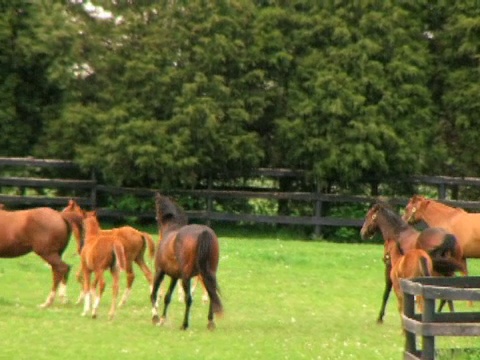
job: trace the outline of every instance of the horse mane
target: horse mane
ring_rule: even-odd
[[[378,210],[377,211],[383,215],[392,227],[394,233],[398,235],[405,230],[409,228],[409,225],[402,219],[400,215],[387,204],[383,202],[376,202],[376,206]]]
[[[168,198],[169,197],[164,196],[157,192],[155,197],[156,211],[156,216],[158,224],[161,225],[167,223],[172,223],[176,225],[181,226],[187,225],[188,221],[188,217],[182,208],[177,204]]]

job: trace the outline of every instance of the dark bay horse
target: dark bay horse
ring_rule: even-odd
[[[126,257],[126,265],[125,269],[127,281],[127,286],[119,304],[120,307],[125,304],[130,295],[133,283],[135,279],[135,274],[133,270],[133,261],[137,264],[143,273],[151,289],[153,280],[152,272],[145,261],[144,255],[147,250],[150,257],[153,258],[155,250],[155,244],[150,234],[138,230],[130,226],[123,226],[107,230],[99,229],[99,233],[103,235],[112,235],[118,237],[123,245]],[[86,213],[74,200],[70,200],[68,206],[61,212],[73,218],[71,219],[85,218]],[[83,240],[81,231],[76,232],[74,226],[74,234],[77,241],[77,247],[79,255]],[[77,281],[82,282],[81,276],[83,272],[79,271],[77,274]],[[83,291],[76,303],[80,303],[83,299]]]
[[[152,320],[154,324],[163,324],[166,319],[167,310],[174,289],[178,279],[181,279],[182,285],[185,295],[185,302],[186,306],[183,323],[181,328],[185,330],[189,325],[189,313],[192,302],[190,283],[192,277],[200,275],[207,291],[210,301],[208,315],[208,329],[215,329],[214,314],[223,314],[223,306],[219,296],[219,290],[217,284],[216,276],[219,260],[219,243],[215,232],[208,226],[195,224],[187,225],[187,218],[185,212],[178,205],[168,198],[157,193],[155,197],[156,215],[159,228],[159,241],[155,257],[155,276],[151,295],[152,311]],[[162,316],[158,316],[157,293],[165,275],[170,276],[171,281],[164,299],[164,306]]]
[[[102,234],[95,211],[88,212],[84,220],[85,234],[85,241],[81,250],[81,264],[83,275],[84,309],[82,315],[84,316],[91,310],[92,318],[96,318],[99,305],[106,285],[104,277],[104,272],[109,268],[113,279],[113,284],[112,288],[113,292],[111,306],[109,313],[110,320],[114,317],[116,309],[116,302],[119,290],[119,272],[125,269],[126,265],[126,258],[124,248],[119,238],[112,234]],[[96,274],[92,285],[91,278],[92,273]]]
[[[58,290],[66,302],[66,284],[70,267],[62,259],[62,255],[68,244],[70,237],[71,229],[73,225],[69,219],[56,210],[46,207],[24,210],[9,211],[4,209],[0,209],[0,258],[12,258],[21,256],[33,252],[39,256],[51,266],[53,278],[53,283],[51,291],[46,300],[40,307],[49,307],[54,301]]]
[[[388,206],[382,203],[377,203],[371,207],[367,213],[364,223],[360,232],[362,239],[371,238],[376,232],[381,232],[386,247],[387,241],[392,239],[398,242],[405,253],[412,249],[421,249],[427,252],[432,259],[434,274],[445,276],[452,276],[455,271],[465,271],[461,262],[462,256],[461,248],[453,235],[440,228],[427,228],[421,232],[409,225],[394,211]],[[386,304],[392,287],[391,272],[392,263],[388,253],[385,251],[384,259],[386,267],[385,274],[385,285],[380,312],[376,322],[382,323],[385,311]],[[450,302],[448,306],[453,306]],[[443,303],[439,304],[442,308]]]

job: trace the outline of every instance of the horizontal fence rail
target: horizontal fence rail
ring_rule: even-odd
[[[334,194],[326,194],[319,192],[286,192],[275,189],[246,187],[240,189],[225,188],[213,188],[210,184],[208,189],[178,190],[164,191],[165,195],[177,197],[189,197],[193,199],[201,199],[206,205],[204,209],[187,211],[187,215],[192,219],[207,221],[258,223],[314,226],[316,234],[320,233],[322,226],[335,227],[361,227],[364,218],[353,218],[335,217],[323,214],[322,209],[325,205],[334,204],[352,205],[361,204],[368,206],[377,200],[377,196]],[[77,165],[71,161],[50,159],[20,158],[0,158],[0,202],[12,207],[23,206],[48,206],[58,208],[65,207],[69,199],[73,199],[84,207],[97,210],[100,216],[115,218],[135,217],[141,219],[154,220],[153,196],[158,189],[116,187],[99,183],[92,172],[89,179],[75,179],[53,178],[37,176],[26,176],[14,174],[2,170],[6,168],[37,169],[62,169],[71,170],[75,174],[79,173]],[[213,201],[237,200],[261,199],[271,201],[293,201],[312,203],[312,216],[275,214],[271,215],[226,212],[218,212],[214,210]],[[409,184],[434,186],[438,188],[439,199],[448,205],[459,207],[472,211],[480,211],[480,201],[452,200],[444,199],[447,187],[467,186],[480,188],[480,178],[461,178],[442,176],[415,176],[406,180]],[[127,195],[145,199],[152,199],[152,208],[148,211],[131,211],[98,206],[97,201],[98,197],[121,197]],[[284,178],[305,179],[305,171],[284,169],[263,169],[252,171],[252,179],[264,178],[277,179]],[[404,206],[408,201],[408,197],[393,197],[388,199],[393,205]],[[24,189],[33,189],[37,190],[34,194],[24,191]],[[17,189],[17,193],[12,193],[12,189]]]

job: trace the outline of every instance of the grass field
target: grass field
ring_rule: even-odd
[[[233,237],[221,236],[221,258],[218,276],[225,307],[225,316],[217,321],[217,331],[209,332],[206,328],[207,307],[200,302],[201,292],[197,291],[191,313],[191,328],[187,331],[179,331],[185,306],[175,299],[169,310],[169,319],[163,327],[153,326],[150,319],[149,290],[142,273],[136,268],[137,277],[129,303],[118,311],[113,322],[106,319],[111,297],[111,278],[107,274],[107,288],[96,320],[79,316],[83,307],[74,304],[80,288],[71,275],[68,292],[71,301],[65,305],[56,302],[50,309],[40,309],[37,305],[44,301],[50,289],[51,271],[36,255],[30,255],[15,259],[0,259],[0,358],[11,359],[270,359],[402,359],[403,339],[394,294],[390,300],[384,325],[375,324],[383,289],[382,246],[369,244],[346,244],[265,238],[244,237],[240,234]],[[440,338],[437,342],[438,347],[479,347],[478,338]],[[72,275],[79,268],[73,240],[63,258],[73,266]],[[480,274],[480,262],[472,260],[469,264],[472,274]],[[461,355],[459,359],[473,359],[480,355]],[[122,291],[125,279],[122,274]]]

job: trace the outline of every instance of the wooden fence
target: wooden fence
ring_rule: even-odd
[[[413,279],[401,279],[401,286],[404,293],[404,313],[402,317],[406,340],[405,344],[404,359],[415,360],[419,359],[432,360],[436,359],[435,342],[435,337],[442,336],[480,336],[480,311],[441,313],[435,311],[435,300],[457,300],[480,301],[480,277],[426,277]],[[415,314],[415,296],[423,296],[425,301],[423,313]],[[417,336],[422,338],[420,349],[417,348],[416,341]],[[476,355],[480,354],[480,348],[476,348]]]
[[[153,196],[158,189],[128,188],[108,186],[98,182],[93,171],[88,176],[80,175],[78,168],[73,162],[61,160],[26,158],[0,158],[0,202],[13,207],[24,206],[49,206],[55,208],[63,208],[71,197],[81,205],[89,209],[97,208],[100,216],[109,217],[134,217],[144,219],[154,219]],[[187,211],[190,218],[207,222],[212,221],[303,225],[315,227],[315,234],[319,235],[322,226],[339,227],[360,227],[364,218],[347,218],[324,215],[322,209],[329,204],[362,204],[366,206],[376,201],[376,196],[331,194],[324,194],[319,191],[309,192],[280,192],[278,188],[233,190],[224,188],[217,189],[210,185],[205,189],[164,191],[167,195],[184,196],[201,200],[205,205],[204,209]],[[277,202],[284,200],[310,203],[312,210],[311,216],[275,215],[252,214],[215,211],[214,201],[225,199],[240,199],[244,200],[261,199]],[[413,177],[407,180],[411,185],[436,187],[439,199],[450,205],[460,207],[473,211],[480,211],[480,201],[446,200],[448,187],[469,187],[480,188],[480,178],[460,178],[440,176],[438,177]],[[98,206],[97,198],[105,195],[112,197],[120,197],[128,195],[139,198],[152,199],[152,210],[142,212],[119,210]],[[258,178],[278,180],[286,177],[302,179],[303,172],[281,169],[257,169],[254,176]],[[41,173],[42,169],[61,169],[63,173],[73,173],[75,178],[50,178],[43,176],[31,176],[36,172]],[[8,176],[11,168],[24,169],[27,176]],[[405,205],[408,200],[406,197],[390,198],[394,204]],[[12,189],[16,189],[15,195]]]

